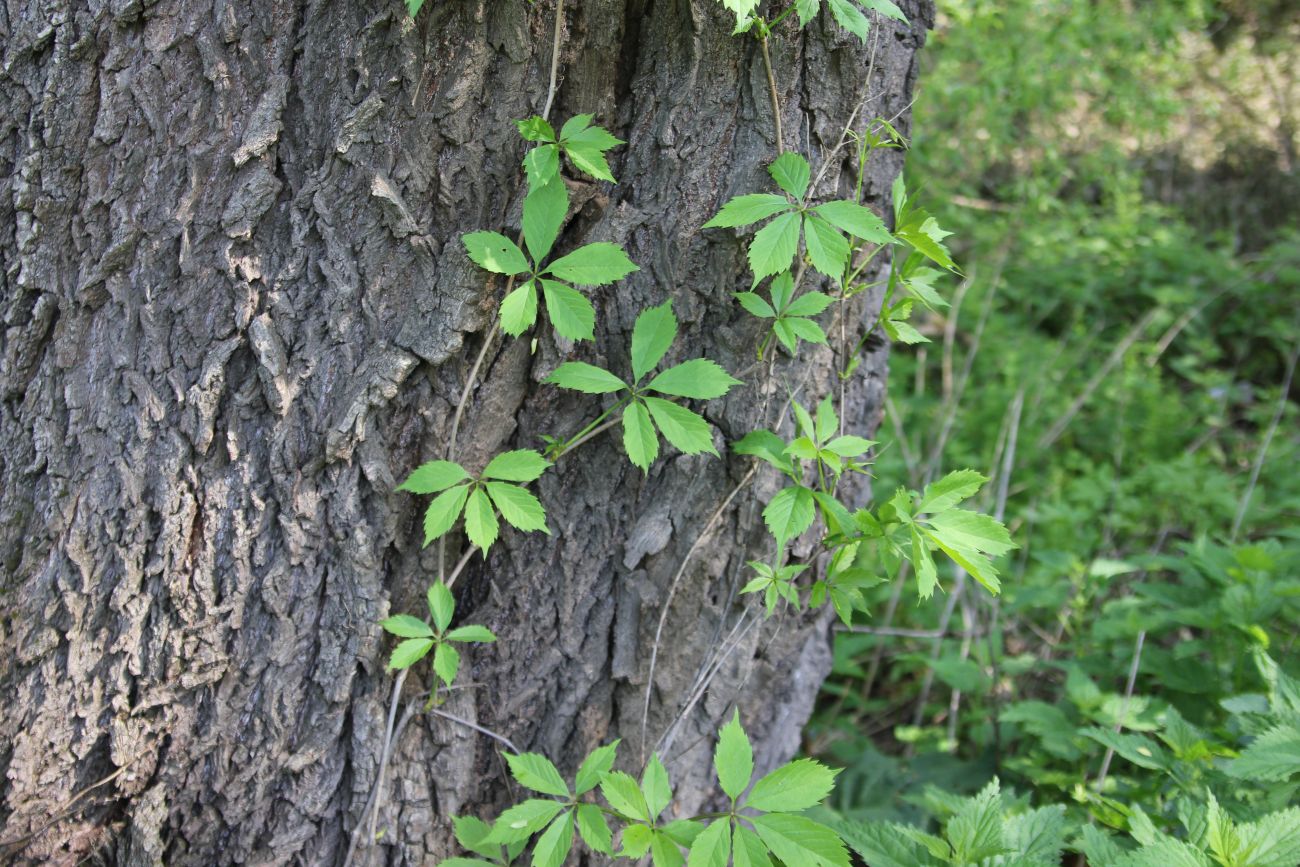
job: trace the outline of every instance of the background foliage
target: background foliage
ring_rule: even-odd
[[[1300,340],[1296,301],[1300,278],[1300,179],[1296,171],[1300,15],[1286,2],[943,0],[922,75],[907,180],[954,235],[947,241],[967,278],[944,289],[952,308],[913,321],[933,342],[894,353],[885,449],[876,464],[877,492],[920,485],[966,466],[992,476],[978,507],[1004,519],[1020,549],[1003,558],[1003,595],[993,599],[948,565],[941,603],[916,605],[894,580],[868,591],[872,614],[837,633],[835,671],[809,732],[808,751],[843,767],[831,805],[846,818],[911,823],[893,858],[909,863],[978,863],[979,857],[934,843],[981,790],[980,811],[1008,821],[1002,853],[1035,821],[1060,843],[1014,863],[1085,863],[1140,863],[1297,864],[1300,853],[1250,847],[1269,830],[1247,825],[1296,801],[1300,772],[1295,686],[1300,615],[1296,406],[1288,396]],[[1128,832],[1121,851],[1105,832]],[[893,864],[881,849],[868,863]]]

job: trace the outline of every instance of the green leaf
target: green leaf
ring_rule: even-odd
[[[566,811],[550,825],[534,845],[531,867],[561,867],[566,859],[572,847],[574,824],[573,811]]]
[[[883,220],[868,208],[850,201],[832,201],[817,206],[812,210],[836,227],[862,240],[883,246],[892,243],[893,239]]]
[[[740,292],[735,294],[736,299],[740,302],[743,308],[752,315],[761,318],[772,318],[776,315],[771,305],[755,292]]]
[[[905,321],[891,318],[884,318],[879,323],[892,341],[910,345],[930,342],[928,338],[923,335],[914,327]]]
[[[734,867],[773,867],[768,853],[767,847],[754,832],[742,826],[737,826],[733,836],[733,859]]]
[[[534,450],[513,450],[496,455],[481,472],[482,478],[525,483],[533,481],[540,477],[552,464]]]
[[[666,770],[657,754],[653,754],[643,773],[641,786],[649,813],[648,818],[652,820],[658,817],[671,801],[672,791]]]
[[[581,171],[595,178],[611,182],[616,182],[603,153],[623,142],[599,126],[590,126],[583,129],[575,129],[567,135],[562,135],[562,144],[571,162]]]
[[[853,435],[845,435],[834,438],[827,443],[824,448],[842,457],[849,458],[859,456],[869,451],[877,442]]]
[[[769,289],[774,309],[779,315],[785,313],[789,307],[794,290],[793,276],[788,270],[774,277],[770,284]]]
[[[603,369],[584,362],[567,362],[562,364],[545,379],[545,383],[554,384],[560,387],[590,394],[610,393],[627,388],[626,384],[613,374]]]
[[[918,588],[918,594],[921,599],[929,599],[937,586],[937,570],[927,542],[918,530],[914,528],[911,531],[911,540],[912,564],[917,576]]]
[[[452,630],[445,635],[447,640],[462,642],[487,643],[496,642],[497,636],[485,627],[480,625],[466,625]]]
[[[1140,734],[1122,733],[1098,726],[1078,729],[1078,734],[1095,741],[1113,750],[1117,755],[1142,768],[1160,771],[1167,770],[1173,765],[1168,755],[1156,742]]]
[[[799,759],[776,769],[758,780],[745,802],[745,806],[769,812],[800,812],[817,804],[827,797],[834,786],[835,771],[811,759]]]
[[[546,120],[539,116],[534,116],[524,120],[515,121],[520,134],[526,141],[535,142],[552,142],[557,139],[553,128]]]
[[[810,527],[815,517],[814,501],[810,490],[800,485],[784,488],[775,495],[764,510],[763,517],[769,530],[782,546],[789,539],[797,537]]]
[[[1006,527],[990,516],[963,509],[952,509],[928,516],[925,520],[935,531],[936,542],[973,549],[994,555],[1000,555],[1017,547],[1011,540]]]
[[[849,241],[828,222],[812,214],[806,214],[804,218],[804,236],[806,249],[814,269],[838,282],[843,279],[850,252]]]
[[[424,0],[405,0],[406,7],[411,18],[415,18],[418,14],[424,3]]]
[[[594,114],[588,113],[580,113],[569,118],[562,127],[558,139],[563,140],[568,139],[589,127],[594,117]]]
[[[651,848],[652,860],[654,867],[683,867],[685,860],[681,854],[678,844],[667,835],[656,830],[651,840]]]
[[[745,26],[748,20],[757,8],[759,0],[722,0],[723,6],[735,14],[737,22],[737,28],[735,32],[741,32],[741,28]]]
[[[1283,781],[1300,772],[1300,726],[1293,724],[1278,724],[1265,731],[1255,738],[1237,758],[1227,763],[1225,770],[1233,777],[1257,781]]]
[[[938,867],[942,862],[936,860],[901,828],[891,824],[841,821],[834,823],[833,827],[845,843],[873,867]]]
[[[834,408],[831,398],[828,394],[818,405],[816,409],[816,438],[819,443],[827,442],[837,431],[839,424],[839,420]]]
[[[399,642],[392,652],[388,667],[393,670],[398,670],[407,668],[425,656],[435,643],[432,639],[413,638]]]
[[[431,638],[434,634],[429,625],[418,618],[405,614],[398,614],[380,621],[381,628],[396,636],[404,638]]]
[[[548,758],[536,753],[515,754],[503,753],[506,759],[513,777],[524,787],[534,791],[567,799],[571,796],[568,787],[554,764]]]
[[[989,479],[974,470],[965,469],[952,472],[937,481],[926,486],[916,513],[928,513],[945,511],[976,493]]]
[[[785,472],[790,472],[792,468],[789,458],[785,455],[786,443],[771,431],[764,429],[749,432],[740,440],[732,445],[732,450],[738,453],[758,457]]]
[[[791,209],[791,204],[785,197],[773,194],[748,194],[731,198],[713,218],[704,224],[702,228],[730,228],[746,226],[766,219],[774,215]]]
[[[486,554],[498,537],[499,525],[491,503],[485,492],[480,488],[471,493],[465,510],[465,531],[469,540]]]
[[[605,774],[609,773],[615,760],[617,747],[620,741],[616,740],[612,743],[593,750],[586,758],[580,766],[577,772],[575,782],[575,792],[579,795],[584,794],[597,786]]]
[[[646,407],[639,401],[634,401],[625,408],[622,417],[624,447],[631,462],[646,472],[658,455],[659,447],[657,438]]]
[[[479,231],[462,235],[462,242],[471,260],[484,269],[495,273],[515,275],[530,271],[530,265],[523,253],[510,239],[498,233],[489,231]]]
[[[798,213],[788,213],[777,217],[757,232],[751,241],[748,253],[748,260],[756,284],[764,277],[788,270],[797,252],[800,233],[800,218]]]
[[[549,534],[549,529],[546,524],[545,511],[539,500],[532,494],[523,488],[515,485],[489,481],[485,486],[492,501],[508,523],[522,531],[539,531]]]
[[[631,344],[631,357],[633,372],[633,382],[639,382],[643,376],[658,365],[676,337],[677,331],[677,321],[672,309],[671,300],[659,306],[646,309],[639,314],[634,326]]]
[[[616,856],[622,858],[641,859],[649,850],[653,839],[654,833],[650,827],[640,824],[636,824],[624,828],[622,832],[622,849]]]
[[[433,667],[436,674],[449,688],[452,684],[459,669],[460,661],[460,654],[454,647],[445,643],[438,643],[434,653]]]
[[[560,335],[571,340],[594,340],[595,311],[589,299],[568,285],[547,279],[540,278],[551,323]]]
[[[441,580],[430,585],[426,593],[426,598],[431,617],[438,632],[440,633],[446,630],[454,614],[455,602],[450,590]]]
[[[596,852],[606,855],[612,855],[612,832],[603,813],[600,808],[593,804],[578,804],[577,809],[577,825],[579,833],[589,848]]]
[[[891,0],[860,0],[861,4],[868,10],[876,11],[885,16],[907,24],[908,19],[898,6]]]
[[[566,187],[558,175],[558,160],[555,165],[540,171],[551,171],[549,177],[534,180],[530,174],[530,191],[524,201],[522,211],[522,223],[524,240],[533,261],[540,263],[552,249],[568,210],[568,196]],[[554,145],[535,149],[530,154],[549,150],[554,152]]]
[[[535,283],[530,280],[509,293],[503,300],[500,309],[501,328],[506,333],[516,337],[535,324],[537,312],[537,293]]]
[[[739,380],[734,379],[719,365],[711,360],[702,358],[684,362],[658,374],[648,383],[647,387],[662,393],[682,397],[700,399],[713,399],[725,395],[732,386],[742,384]]]
[[[783,312],[788,315],[804,317],[815,316],[823,312],[834,301],[831,297],[821,292],[811,291],[802,295],[792,303],[787,306]]]
[[[644,794],[634,779],[626,773],[615,771],[604,776],[600,784],[601,792],[614,810],[628,818],[650,821],[651,819]]]
[[[748,785],[753,773],[754,764],[751,744],[740,723],[737,709],[731,721],[721,727],[714,755],[714,764],[721,788],[733,802],[741,796]]]
[[[469,478],[468,474],[459,464],[449,461],[437,460],[423,464],[413,471],[396,490],[419,494],[431,494],[440,492],[456,484]]]
[[[503,812],[496,821],[488,838],[490,842],[502,844],[525,840],[544,827],[567,806],[562,802],[548,799],[529,799]]]
[[[772,162],[768,169],[769,173],[783,190],[796,199],[801,199],[806,195],[810,177],[810,166],[806,159],[799,154],[792,152],[785,152]]]
[[[958,863],[972,863],[1001,854],[1007,850],[1004,843],[1001,817],[1002,805],[998,782],[996,777],[977,795],[964,801],[962,806],[948,823],[946,833],[954,852],[954,860]]]
[[[782,812],[749,817],[759,836],[773,855],[788,865],[817,865],[821,867],[850,867],[849,856],[838,836],[829,828],[802,816]]]
[[[490,844],[485,842],[492,828],[479,819],[471,816],[453,816],[452,821],[456,840],[464,848],[489,858],[495,859],[499,858],[500,849],[498,844]]]
[[[425,546],[451,529],[459,516],[464,505],[470,489],[469,485],[461,485],[441,493],[431,502],[426,511],[424,520]]]
[[[846,0],[827,0],[833,18],[842,27],[857,37],[865,44],[870,26],[867,18],[856,6]]]
[[[950,271],[957,271],[956,266],[941,239],[949,234],[943,231],[932,217],[925,217],[919,221],[912,220],[896,230],[895,235],[926,257]],[[845,2],[845,0],[835,0],[835,2]]]
[[[1268,815],[1256,821],[1239,825],[1237,831],[1243,847],[1249,854],[1249,864],[1253,867],[1290,867],[1295,864],[1300,864],[1300,808],[1292,807]]]
[[[640,269],[632,263],[623,249],[614,243],[597,242],[588,244],[553,262],[543,273],[548,273],[562,280],[581,285],[608,285]]]
[[[671,444],[684,454],[717,453],[713,445],[711,428],[703,417],[681,406],[659,398],[646,396],[643,400],[658,429]]]
[[[727,867],[731,851],[731,820],[726,818],[716,820],[707,826],[696,838],[689,850],[688,867]]]
[[[824,345],[828,342],[825,333],[818,324],[811,320],[800,318],[787,318],[780,323],[786,326],[794,337],[818,345]]]

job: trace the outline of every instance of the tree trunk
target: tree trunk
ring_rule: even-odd
[[[511,121],[539,112],[547,93],[555,3],[433,0],[413,23],[397,2],[130,0],[67,4],[29,0],[0,7],[0,175],[4,305],[0,391],[1,767],[5,773],[0,855],[28,864],[340,864],[376,783],[393,679],[383,668],[391,644],[376,623],[391,612],[417,612],[438,565],[437,545],[421,550],[422,499],[393,489],[417,463],[446,455],[454,409],[503,289],[467,260],[458,237],[474,228],[517,232],[523,145]],[[618,186],[569,182],[575,206],[559,243],[621,242],[641,271],[592,295],[598,311],[596,346],[562,347],[548,329],[492,343],[460,431],[458,458],[473,470],[501,449],[539,447],[541,434],[570,435],[599,410],[599,401],[539,384],[567,356],[620,367],[637,311],[670,297],[683,327],[669,360],[710,356],[748,384],[705,406],[723,457],[666,455],[644,476],[625,460],[618,435],[600,435],[545,474],[538,488],[554,535],[507,533],[485,562],[476,554],[456,586],[461,619],[490,626],[502,640],[467,652],[459,689],[441,710],[550,756],[568,773],[589,748],[620,736],[623,768],[660,748],[688,811],[711,798],[707,763],[717,722],[737,704],[765,767],[790,757],[830,660],[826,616],[771,618],[736,596],[749,558],[771,554],[759,512],[777,484],[765,471],[727,503],[752,464],[725,445],[777,417],[790,388],[807,404],[836,387],[831,350],[805,346],[798,359],[754,366],[761,326],[730,298],[749,283],[739,234],[699,228],[730,195],[769,188],[763,166],[775,155],[771,104],[758,42],[731,34],[731,16],[714,0],[572,0],[566,5],[554,120],[587,111],[629,144],[611,153]],[[932,13],[929,0],[903,3],[910,27],[879,19],[865,48],[822,13],[805,32],[783,23],[771,42],[787,145],[819,163],[865,96],[854,126],[881,115],[906,128],[917,50]],[[447,717],[417,712],[395,743],[375,844],[361,833],[359,863],[427,864],[452,852],[447,815],[490,815],[510,797],[494,739]],[[868,434],[881,411],[886,348],[870,343],[843,407],[850,430]],[[883,214],[902,156],[886,151],[870,163],[865,190]],[[847,306],[850,347],[880,300],[868,293]],[[851,189],[848,151],[834,157],[822,194]],[[402,708],[430,687],[420,669],[409,678]],[[642,711],[654,648],[658,648],[647,720]]]

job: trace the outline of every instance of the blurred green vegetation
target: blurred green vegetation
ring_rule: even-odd
[[[1006,562],[1003,596],[994,600],[959,573],[942,576],[946,597],[918,607],[896,581],[873,590],[872,617],[837,634],[835,671],[808,732],[808,751],[844,767],[833,806],[846,817],[937,825],[996,776],[1007,804],[1062,805],[1067,864],[1126,863],[1098,837],[1106,827],[1133,835],[1126,847],[1201,846],[1209,860],[1154,860],[1150,863],[1267,864],[1267,858],[1210,851],[1205,829],[1214,809],[1247,823],[1300,797],[1300,698],[1276,684],[1300,673],[1300,438],[1292,377],[1300,344],[1300,200],[1296,112],[1300,110],[1300,6],[1282,0],[939,0],[939,25],[925,51],[908,178],[946,229],[967,278],[946,288],[952,307],[918,325],[931,343],[895,349],[876,485],[882,493],[969,466],[993,477],[980,508],[1004,518],[1021,548]],[[1243,758],[1275,729],[1279,752],[1248,773]],[[1124,855],[1138,864],[1146,848]]]

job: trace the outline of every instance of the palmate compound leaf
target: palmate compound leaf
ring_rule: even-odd
[[[578,830],[583,840],[593,851],[607,855],[612,855],[612,832],[603,812],[595,804],[579,804],[576,811]]]
[[[642,398],[657,428],[671,444],[684,454],[717,453],[712,441],[711,429],[703,417],[681,406],[659,398],[648,396]]]
[[[882,219],[866,207],[850,201],[837,200],[816,206],[813,210],[832,225],[862,240],[879,245],[892,244],[893,238]]]
[[[590,394],[599,394],[616,392],[628,388],[625,383],[609,371],[584,362],[567,362],[557,367],[543,382],[564,388]]]
[[[600,126],[590,124],[594,115],[584,114],[575,116],[565,123],[560,134],[561,145],[569,159],[576,168],[592,177],[610,182],[616,182],[609,168],[604,152],[624,143]]]
[[[801,534],[811,526],[815,516],[814,499],[810,490],[802,485],[795,485],[784,489],[775,495],[764,510],[763,515],[767,527],[780,544]]]
[[[484,468],[481,474],[485,479],[494,479],[504,481],[526,483],[536,480],[552,465],[535,450],[513,450],[496,455]]]
[[[500,274],[513,275],[524,273],[530,270],[529,262],[520,249],[508,238],[498,233],[489,231],[478,231],[462,235],[462,242],[471,260],[484,269]]]
[[[530,180],[531,188],[523,203],[522,223],[524,242],[534,262],[541,262],[551,250],[560,230],[568,209],[568,194],[557,168],[551,170],[553,174],[538,185]],[[535,148],[532,152],[546,151],[546,148]]]
[[[435,460],[421,465],[414,470],[396,490],[419,494],[431,494],[440,492],[469,478],[468,474],[458,463],[442,460]]]
[[[530,790],[563,798],[570,797],[569,788],[555,766],[548,758],[536,753],[515,754],[503,753],[510,768],[511,773],[517,782]]]
[[[649,818],[653,820],[659,816],[671,801],[672,790],[666,770],[657,753],[653,754],[642,775],[641,786],[649,813]]]
[[[499,524],[488,496],[481,488],[477,488],[470,494],[465,509],[465,532],[471,543],[480,548],[485,554],[496,540],[499,532]]]
[[[765,277],[783,272],[789,269],[797,252],[800,235],[800,216],[796,213],[786,213],[777,217],[757,232],[751,240],[748,252],[748,259],[755,285]]]
[[[381,627],[389,633],[402,638],[431,638],[435,635],[429,625],[418,618],[405,614],[397,614],[380,621]]]
[[[631,360],[633,372],[633,382],[639,382],[647,373],[658,365],[676,337],[677,331],[677,321],[672,309],[672,303],[670,299],[661,305],[643,310],[638,316],[634,325],[631,346]]]
[[[772,863],[766,846],[754,831],[739,825],[733,831],[732,847],[733,863],[736,867],[772,867]]]
[[[793,152],[787,151],[776,158],[769,166],[768,171],[772,177],[783,190],[796,200],[802,199],[807,194],[811,173],[809,163],[802,155]]]
[[[792,205],[785,197],[773,194],[758,193],[737,196],[728,201],[713,218],[704,224],[701,228],[733,228],[746,226],[769,218],[777,214],[791,210]]]
[[[827,221],[813,214],[807,214],[804,218],[804,236],[807,253],[814,269],[838,282],[843,278],[850,254],[850,246],[846,237]]]
[[[595,310],[589,299],[577,290],[565,284],[544,278],[540,278],[550,321],[556,332],[568,340],[594,340]]]
[[[522,138],[531,142],[553,142],[557,139],[555,132],[550,123],[540,116],[533,116],[524,120],[515,121],[518,130]]]
[[[450,623],[454,614],[455,606],[454,598],[449,588],[441,581],[437,581],[428,588],[426,598],[431,617],[435,626],[440,633],[446,630]]]
[[[735,711],[732,720],[720,728],[719,736],[714,755],[714,764],[721,788],[733,802],[741,796],[748,785],[753,773],[754,764],[751,744],[740,723],[738,711]]]
[[[497,639],[495,634],[482,625],[465,625],[449,631],[445,636],[446,640],[469,643],[494,643]]]
[[[926,486],[922,493],[916,513],[931,513],[945,511],[976,493],[989,479],[974,470],[964,469],[949,473],[941,479]]]
[[[620,741],[616,740],[610,744],[595,749],[584,759],[577,772],[575,779],[575,792],[580,795],[590,791],[598,785],[605,774],[610,772],[616,757],[616,751]]]
[[[534,845],[531,867],[561,867],[566,859],[572,847],[573,840],[574,820],[573,811],[567,811],[554,820]]]
[[[561,280],[580,285],[608,285],[640,269],[628,259],[625,251],[617,245],[609,242],[595,242],[584,246],[553,262],[542,273],[552,275]]]
[[[781,813],[771,813],[752,817],[751,821],[758,835],[773,855],[788,865],[799,865],[809,867],[851,867],[849,857],[842,841],[831,829],[803,816]]]
[[[623,772],[616,771],[604,775],[600,784],[601,792],[612,808],[621,815],[637,820],[650,821],[649,813],[644,794],[634,778]]]
[[[634,401],[625,408],[622,417],[624,447],[630,461],[636,466],[646,472],[657,457],[659,449],[657,438],[647,408],[639,401]]]
[[[398,643],[391,655],[388,667],[393,670],[398,670],[406,668],[423,658],[436,643],[431,639],[413,638]]]
[[[505,844],[526,840],[549,823],[565,808],[565,803],[549,799],[529,799],[505,811],[497,818],[488,837],[487,842]]]
[[[506,295],[501,304],[499,313],[502,330],[509,335],[517,337],[533,326],[536,320],[538,307],[537,287],[535,281],[529,280]]]
[[[745,806],[769,812],[800,812],[818,804],[827,797],[834,786],[834,780],[837,772],[811,759],[799,759],[778,768],[758,780],[754,785],[745,802]]]
[[[439,643],[434,652],[433,666],[435,673],[447,687],[451,686],[458,672],[460,663],[460,654],[454,647],[445,643]]]
[[[716,820],[707,826],[695,839],[691,846],[687,863],[688,867],[727,867],[731,850],[731,820],[726,818]]]

